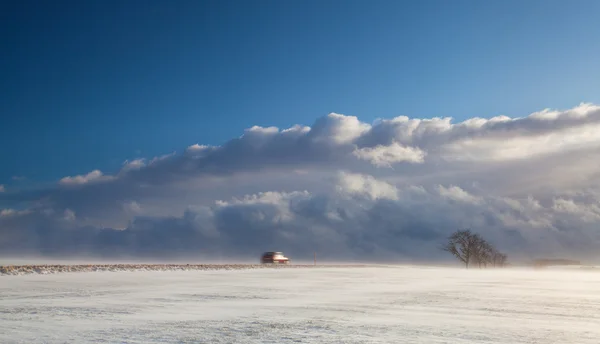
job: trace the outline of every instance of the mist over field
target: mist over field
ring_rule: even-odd
[[[600,335],[600,273],[568,269],[536,271],[529,269],[474,270],[404,266],[378,266],[380,267],[227,271],[105,272],[73,274],[11,276],[0,277],[0,343],[124,342],[131,343],[369,343],[582,343],[596,343]]]

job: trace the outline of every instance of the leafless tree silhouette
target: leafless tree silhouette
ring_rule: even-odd
[[[492,262],[494,267],[503,267],[506,265],[507,261],[507,255],[499,252],[498,251],[494,251],[492,258]]]
[[[507,256],[499,251],[479,235],[468,229],[463,229],[455,232],[450,235],[446,243],[442,246],[442,250],[450,253],[459,260],[464,263],[467,269],[473,264],[477,264],[479,268],[486,267],[490,264],[495,267],[501,267],[505,265],[507,260]]]
[[[475,243],[476,241],[474,252],[474,256],[475,260],[480,268],[482,267],[487,267],[487,263],[491,263],[492,259],[493,251],[495,250],[487,241],[477,234],[475,234]]]
[[[448,242],[442,247],[443,250],[448,252],[464,263],[467,269],[468,269],[471,262],[475,254],[475,248],[477,243],[475,235],[469,230],[460,230],[455,232],[448,238]]]

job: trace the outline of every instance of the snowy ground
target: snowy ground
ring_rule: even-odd
[[[219,271],[98,272],[43,275],[0,276],[0,343],[357,343],[597,343],[600,336],[600,273],[588,271],[544,271],[522,270],[468,271],[443,268],[391,267],[363,268],[277,269]]]

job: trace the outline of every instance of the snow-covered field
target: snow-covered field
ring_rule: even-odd
[[[0,276],[0,343],[344,343],[578,343],[598,343],[600,336],[600,274],[592,271],[464,270],[446,268],[388,267],[359,268],[277,269],[214,271],[164,271],[71,273],[44,275]]]

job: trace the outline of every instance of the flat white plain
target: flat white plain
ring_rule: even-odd
[[[597,343],[600,336],[600,273],[592,271],[536,271],[524,269],[476,270],[398,266],[378,267],[226,271],[109,272],[11,276],[0,277],[0,343],[343,343]]]

